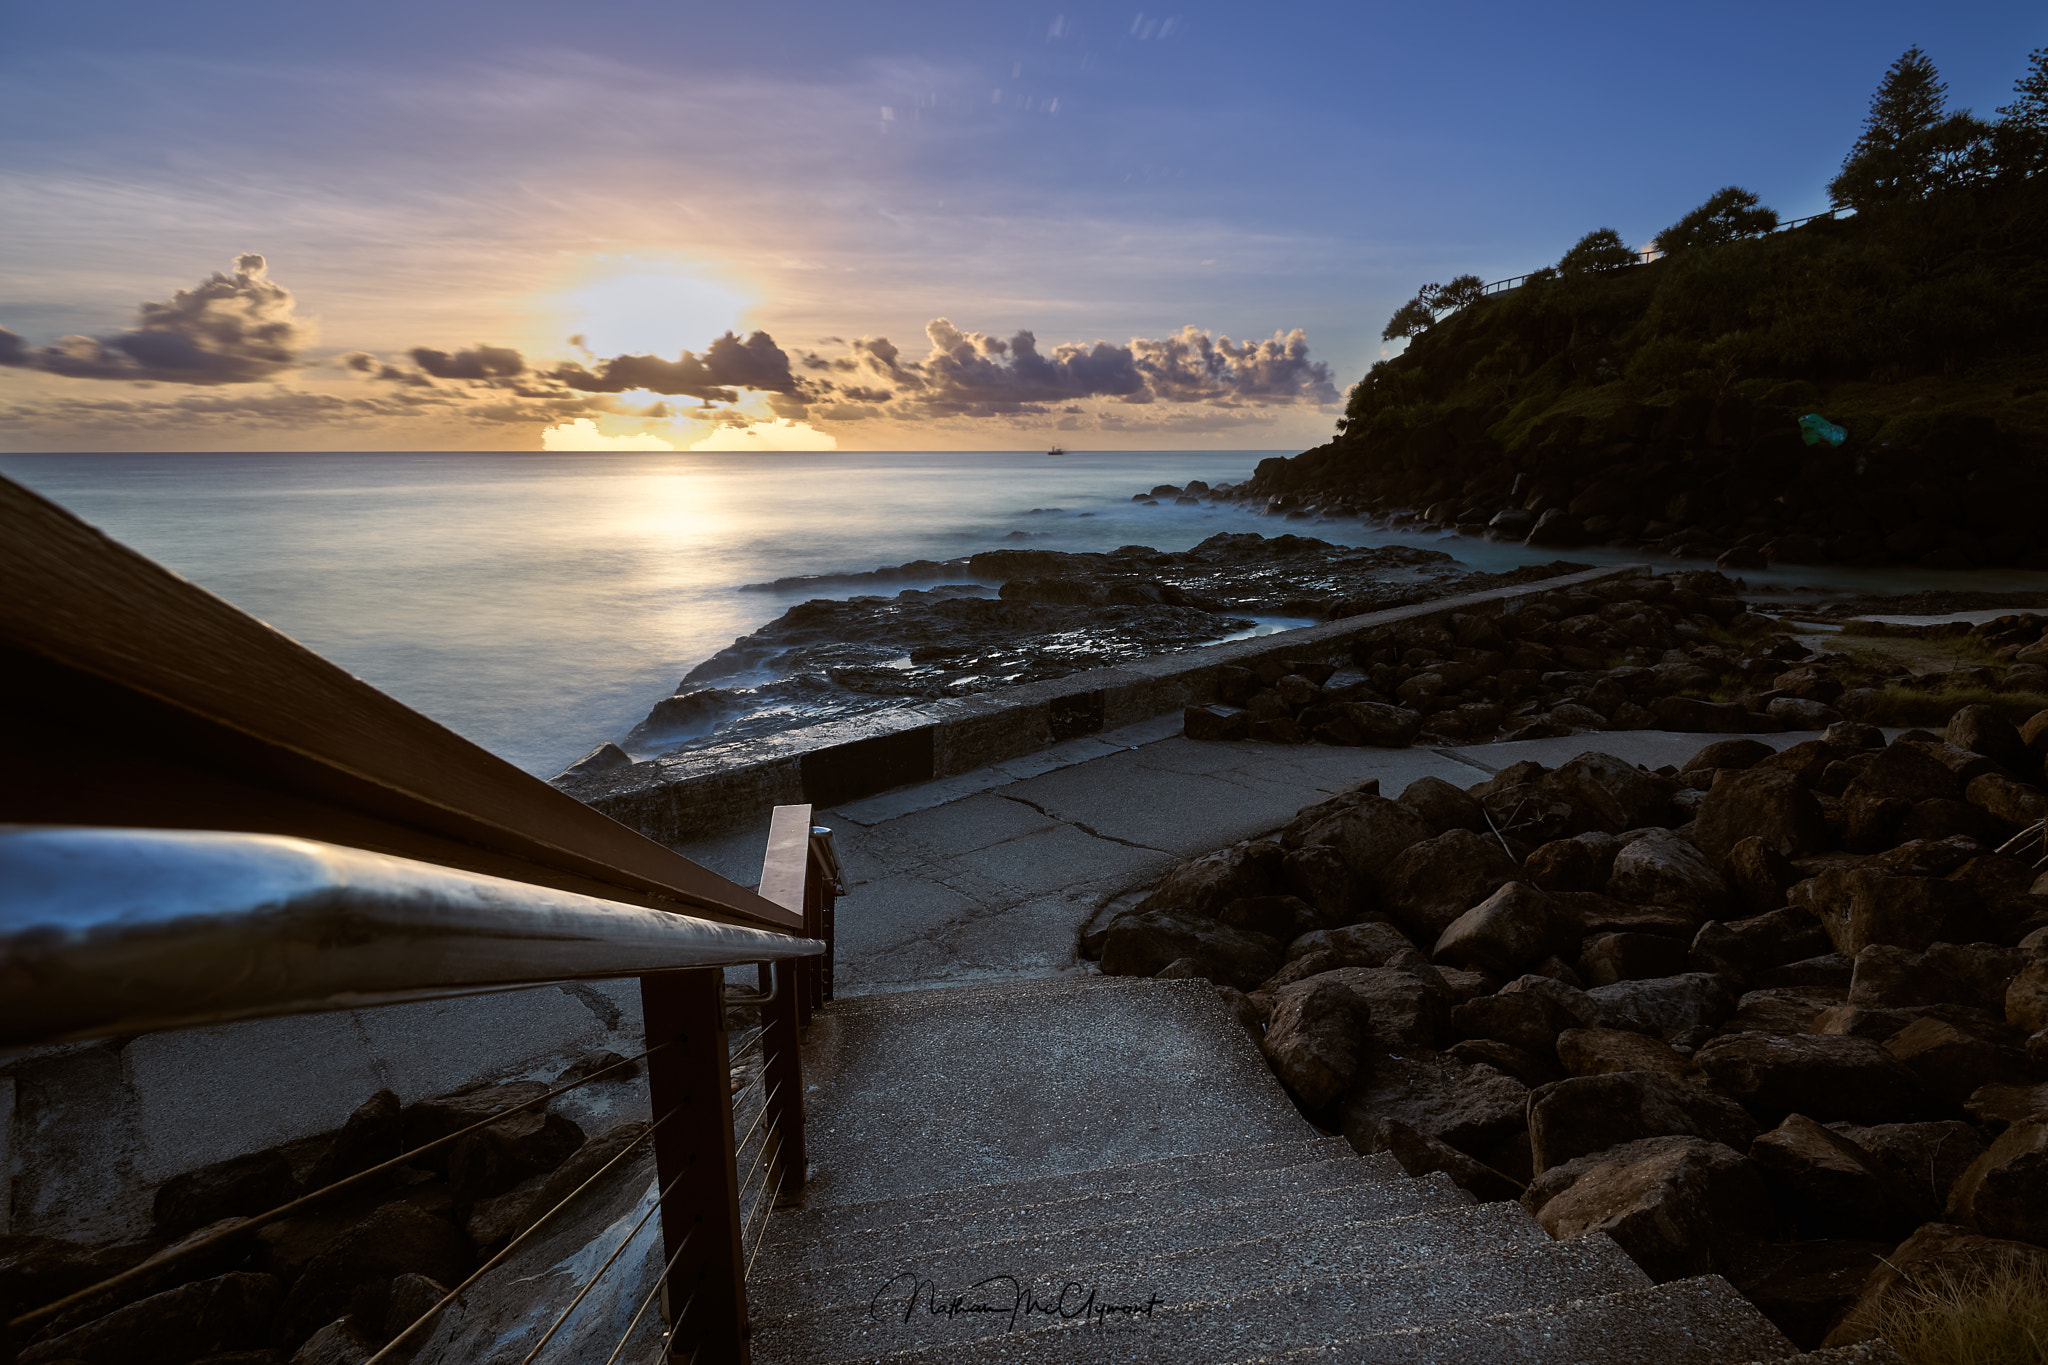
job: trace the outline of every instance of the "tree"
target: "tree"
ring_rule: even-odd
[[[1611,228],[1601,228],[1589,233],[1565,253],[1558,264],[1558,272],[1567,277],[1591,274],[1633,265],[1638,261],[1637,253],[1625,244],[1617,231]]]
[[[2000,121],[1993,127],[1993,139],[1999,171],[2003,175],[2027,177],[2048,169],[2048,46],[2030,52],[2028,73],[2015,83],[2014,90],[2019,99],[1999,108]]]
[[[1684,251],[1769,232],[1777,226],[1778,217],[1774,210],[1761,206],[1755,193],[1736,186],[1728,186],[1718,191],[1657,236],[1656,244],[1661,253],[1668,256]]]
[[[1430,283],[1423,286],[1414,298],[1402,305],[1390,319],[1382,333],[1382,340],[1417,336],[1435,323],[1439,314],[1458,310],[1484,296],[1485,284],[1477,275],[1466,274],[1456,277],[1447,284]]]
[[[1915,45],[1888,68],[1874,97],[1862,132],[1828,189],[1832,204],[1861,211],[1924,196],[1936,190],[1966,184],[1988,173],[1990,165],[1989,127],[1966,111],[1949,112],[1945,106],[1946,88],[1930,58]]]
[[[1435,302],[1438,312],[1460,310],[1483,297],[1485,292],[1485,283],[1477,275],[1467,274],[1455,277],[1438,291]]]

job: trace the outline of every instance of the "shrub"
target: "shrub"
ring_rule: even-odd
[[[1910,1365],[2028,1365],[2048,1359],[2048,1267],[2037,1260],[2001,1259],[1977,1272],[1965,1275],[1946,1265],[1910,1279],[1888,1298],[1872,1325]]]

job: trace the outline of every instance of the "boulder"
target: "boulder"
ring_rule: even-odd
[[[1538,847],[1523,860],[1521,878],[1547,892],[1558,893],[1592,892],[1604,887],[1612,871],[1613,862],[1622,845],[1619,839],[1604,832],[1592,832],[1568,838],[1553,840]]]
[[[1413,810],[1440,833],[1462,828],[1484,836],[1490,833],[1484,810],[1475,797],[1437,776],[1424,776],[1410,783],[1400,794],[1399,802]]]
[[[2018,728],[1988,705],[1966,705],[1952,714],[1946,727],[1946,736],[1949,743],[1984,756],[2010,772],[2021,772],[2030,766],[2027,762],[2027,746]]]
[[[1934,841],[1961,837],[1987,848],[1996,847],[2011,829],[1983,808],[1961,800],[1931,799],[1914,803],[1900,822],[1897,833],[1900,839]]]
[[[1901,1182],[1850,1138],[1794,1112],[1775,1129],[1758,1137],[1749,1150],[1777,1207],[1791,1218],[1801,1238],[1856,1237],[1896,1239],[1935,1213],[1935,1205],[1914,1187]]]
[[[1837,1122],[1828,1126],[1857,1144],[1873,1162],[1934,1207],[1945,1208],[1952,1187],[1987,1146],[1986,1137],[1975,1126],[1958,1120],[1866,1125]]]
[[[153,1199],[154,1233],[160,1240],[174,1240],[197,1228],[228,1218],[253,1216],[292,1201],[301,1192],[288,1159],[279,1150],[272,1149],[225,1160],[174,1176],[159,1187]]]
[[[1609,933],[1590,936],[1580,944],[1577,967],[1581,980],[1588,986],[1608,985],[1620,981],[1655,978],[1685,972],[1689,962],[1688,946],[1684,940],[1657,934],[1633,933]]]
[[[1979,899],[1970,887],[1935,877],[1898,875],[1877,866],[1831,866],[1792,888],[1792,902],[1814,912],[1837,951],[1854,957],[1871,944],[1885,944],[1921,952],[1936,942],[1966,943],[1984,939],[1986,924]]]
[[[1618,854],[1605,893],[1617,899],[1638,904],[1679,908],[1699,919],[1723,917],[1733,902],[1726,884],[1693,843],[1666,829],[1649,829],[1626,844]]]
[[[1470,908],[1487,899],[1516,876],[1518,868],[1496,839],[1456,827],[1446,833],[1418,841],[1393,858],[1382,874],[1380,904],[1421,943],[1433,943]]]
[[[1371,1042],[1371,1009],[1369,1001],[1332,972],[1277,990],[1261,1048],[1283,1082],[1311,1111],[1324,1108],[1349,1088],[1369,1062]]]
[[[367,1283],[389,1280],[410,1272],[450,1285],[461,1283],[472,1267],[471,1250],[465,1236],[450,1222],[427,1214],[411,1204],[402,1201],[385,1204],[355,1224],[309,1261],[281,1308],[285,1338],[297,1340],[338,1317],[347,1308],[354,1290]]]
[[[1217,922],[1229,928],[1269,937],[1280,943],[1287,943],[1302,935],[1326,927],[1326,919],[1304,899],[1291,895],[1272,895],[1245,898],[1228,903],[1216,916]]]
[[[1582,1156],[1641,1138],[1685,1134],[1724,1143],[1739,1150],[1748,1147],[1759,1127],[1740,1104],[1692,1080],[1646,1071],[1622,1071],[1567,1078],[1532,1090],[1527,1114],[1534,1170],[1540,1172]]]
[[[1764,714],[1787,730],[1800,731],[1822,731],[1844,720],[1842,713],[1833,707],[1818,701],[1799,697],[1777,697],[1766,704]]]
[[[1825,1011],[1836,1006],[1839,1001],[1794,988],[1756,989],[1740,997],[1736,1011],[1726,1022],[1723,1031],[1730,1034],[1748,1032],[1798,1035],[1820,1031],[1815,1027],[1818,1017]]]
[[[1555,1040],[1556,1054],[1565,1071],[1574,1076],[1589,1076],[1620,1072],[1646,1072],[1676,1078],[1698,1077],[1698,1069],[1691,1061],[1660,1040],[1638,1032],[1603,1028],[1573,1028],[1562,1031]]]
[[[1303,844],[1328,844],[1334,847],[1352,869],[1377,887],[1383,886],[1383,874],[1400,854],[1415,844],[1436,836],[1436,831],[1409,807],[1376,795],[1363,795],[1352,805],[1329,816],[1303,835]]]
[[[1282,858],[1280,882],[1286,891],[1311,905],[1326,923],[1337,925],[1349,923],[1372,909],[1371,894],[1366,882],[1349,866],[1335,849],[1328,845],[1312,845],[1293,849]]]
[[[1529,991],[1481,996],[1458,1005],[1452,1012],[1452,1030],[1469,1040],[1487,1040],[1505,1044],[1544,1060],[1552,1055],[1554,1041],[1562,1031],[1579,1023],[1578,1017],[1547,996]]]
[[[216,1277],[194,1281],[133,1302],[54,1337],[24,1347],[16,1358],[23,1365],[38,1365],[82,1362],[86,1365],[132,1365],[145,1358],[153,1365],[181,1365],[228,1351],[260,1349],[272,1340],[272,1322],[285,1291],[279,1281],[269,1274],[234,1272]]]
[[[1822,1342],[1824,1347],[1845,1346],[1873,1338],[1890,1313],[1925,1293],[1946,1300],[2012,1271],[2048,1276],[2048,1249],[1977,1233],[1951,1223],[1926,1223],[1890,1252],[1870,1274],[1856,1300]]]
[[[1183,735],[1190,740],[1205,742],[1226,742],[1250,738],[1252,719],[1251,712],[1219,703],[1189,706],[1183,710]]]
[[[307,1339],[291,1357],[288,1365],[364,1365],[375,1354],[375,1346],[357,1327],[352,1317],[342,1317],[320,1329]]]
[[[1390,1120],[1383,1125],[1380,1135],[1386,1145],[1384,1149],[1394,1156],[1408,1176],[1415,1178],[1441,1171],[1483,1203],[1517,1199],[1524,1188],[1520,1183],[1436,1137],[1419,1131],[1399,1120]]]
[[[1532,1087],[1562,1078],[1557,1066],[1548,1060],[1522,1048],[1490,1038],[1474,1038],[1460,1041],[1444,1051],[1444,1058],[1464,1066],[1482,1064],[1515,1078]]]
[[[1738,1248],[1721,1271],[1742,1295],[1804,1352],[1817,1348],[1835,1322],[1854,1303],[1873,1270],[1890,1251],[1893,1243],[1850,1239],[1827,1239],[1797,1242],[1756,1242]],[[1897,1357],[1886,1351],[1829,1357],[1840,1365],[1897,1365]]]
[[[2038,1033],[2048,1028],[2048,955],[2036,954],[2021,966],[2008,985],[2002,1002],[2004,1016],[2009,1023],[2027,1033]]]
[[[1896,742],[1879,751],[1844,791],[1847,798],[1897,798],[1915,802],[1930,799],[1957,799],[1961,794],[1960,785],[1951,770],[1937,758],[1907,743]]]
[[[1964,792],[1968,803],[1986,814],[2000,826],[2015,829],[2034,824],[2048,817],[2048,793],[1999,774],[1987,773],[1971,779]]]
[[[1675,783],[1610,755],[1589,751],[1574,758],[1543,779],[1546,786],[1560,798],[1570,803],[1576,813],[1576,824],[1614,834],[1662,823],[1666,817]]]
[[[1669,731],[1692,733],[1718,733],[1739,734],[1748,732],[1753,726],[1747,711],[1738,703],[1717,703],[1679,696],[1664,696],[1656,699],[1648,708],[1656,719],[1657,727]]]
[[[1101,969],[1105,975],[1154,976],[1167,965],[1186,957],[1204,964],[1207,980],[1248,990],[1269,977],[1281,962],[1280,944],[1269,936],[1232,929],[1209,919],[1162,910],[1125,914],[1112,922],[1102,948]]]
[[[355,1109],[314,1163],[304,1185],[311,1190],[368,1170],[393,1158],[401,1153],[405,1126],[404,1109],[397,1095],[389,1090],[380,1090]]]
[[[1586,990],[1586,996],[1608,1027],[1657,1036],[1668,1041],[1677,1041],[1715,1028],[1737,1010],[1737,999],[1716,976],[1706,973],[1686,973],[1658,979],[1622,981]]]
[[[1980,1087],[1964,1101],[1963,1110],[1979,1124],[1994,1130],[2037,1117],[2048,1117],[2048,1082],[2033,1084],[2006,1082],[1994,1082]]]
[[[1721,872],[1742,906],[1752,914],[1764,914],[1785,906],[1787,890],[1798,880],[1798,874],[1787,857],[1762,835],[1751,835],[1734,842],[1721,862]]]
[[[1884,1041],[1884,1046],[1916,1075],[1930,1095],[1959,1107],[1984,1085],[2014,1079],[2020,1070],[2018,1055],[2012,1050],[1943,1019],[1929,1015],[1918,1018]]]
[[[1177,865],[1137,907],[1139,911],[1165,910],[1212,920],[1231,901],[1281,892],[1280,878],[1284,849],[1268,840],[1238,845],[1184,861]]]
[[[1394,965],[1378,968],[1340,968],[1303,979],[1287,989],[1300,989],[1321,981],[1340,984],[1366,1003],[1369,1011],[1371,1036],[1377,1048],[1407,1052],[1436,1049],[1450,1028],[1454,999],[1435,971],[1418,957],[1410,968]]]
[[[1394,1141],[1390,1125],[1398,1122],[1471,1155],[1481,1154],[1522,1129],[1529,1091],[1522,1083],[1485,1065],[1462,1066],[1443,1058],[1394,1055],[1378,1059],[1368,1073],[1340,1102],[1341,1131],[1355,1151],[1364,1154],[1390,1149]]]
[[[1871,1009],[1904,1008],[1952,1003],[1964,1004],[1996,1014],[2004,1009],[2012,982],[2027,964],[2024,952],[1987,943],[1959,944],[1936,941],[1920,952],[1882,943],[1867,946],[1857,953],[1847,1001]]]
[[[1792,775],[1801,787],[1815,788],[1830,767],[1842,758],[1842,751],[1824,740],[1806,740],[1780,750],[1755,764],[1754,769],[1781,771]]]
[[[1827,847],[1829,834],[1826,818],[1816,798],[1794,775],[1779,768],[1753,767],[1745,771],[1721,770],[1700,809],[1693,837],[1711,865],[1722,865],[1737,844],[1754,836],[1787,859],[1807,856]]]
[[[1702,769],[1747,769],[1776,752],[1771,746],[1750,738],[1713,741],[1680,766],[1680,772],[1690,772]]]
[[[1754,1110],[1775,1117],[1798,1111],[1824,1121],[1841,1119],[1889,1123],[1923,1116],[1929,1100],[1914,1074],[1877,1041],[1849,1036],[1772,1034],[1752,1031],[1718,1037],[1700,1048],[1693,1059],[1716,1085]]]
[[[1463,912],[1443,929],[1434,946],[1431,959],[1447,965],[1490,972],[1498,976],[1511,976],[1578,941],[1577,925],[1547,893],[1519,881],[1508,881],[1471,909]]]
[[[1950,1219],[1973,1226],[1986,1235],[2048,1245],[2048,1114],[2012,1124],[1976,1159],[1952,1189],[1948,1208]]]
[[[1764,969],[1755,974],[1756,984],[1761,988],[1790,988],[1812,991],[1840,992],[1846,995],[1853,979],[1855,959],[1839,953],[1824,953],[1816,956]]]
[[[1289,961],[1317,952],[1328,952],[1336,959],[1332,965],[1376,967],[1385,965],[1397,955],[1416,952],[1415,945],[1394,926],[1383,921],[1369,921],[1303,935],[1287,946],[1286,957]]]
[[[1522,1198],[1551,1237],[1564,1241],[1601,1232],[1613,1238],[1653,1280],[1664,1282],[1712,1272],[1733,1246],[1768,1234],[1775,1221],[1759,1174],[1751,1162],[1727,1145],[1693,1136],[1661,1136],[1626,1143],[1539,1173]]]
[[[1690,945],[1689,960],[1694,970],[1719,973],[1746,980],[1772,968],[1827,953],[1831,945],[1823,928],[1811,911],[1786,907],[1731,922],[1710,921],[1702,925]]]

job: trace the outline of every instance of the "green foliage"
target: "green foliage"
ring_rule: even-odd
[[[1418,335],[1434,324],[1434,313],[1423,298],[1419,296],[1402,304],[1391,317],[1382,332],[1382,340],[1390,340]]]
[[[1438,311],[1455,311],[1466,307],[1484,296],[1485,282],[1476,275],[1464,274],[1453,278],[1438,291],[1435,302]]]
[[[1774,210],[1761,206],[1755,193],[1737,186],[1727,186],[1656,236],[1657,247],[1664,256],[1770,232],[1776,228],[1779,218]]]
[[[1889,67],[1873,100],[1863,130],[1829,189],[1831,203],[1861,212],[1976,183],[1997,174],[2002,151],[1993,127],[1966,111],[1948,111],[1945,106],[1946,90],[1931,59],[1916,45]]]
[[[1456,276],[1447,284],[1430,283],[1423,286],[1415,297],[1398,308],[1383,330],[1382,340],[1417,336],[1436,323],[1439,314],[1464,308],[1484,296],[1485,282],[1474,274]]]
[[[1601,228],[1590,232],[1564,254],[1557,267],[1560,274],[1567,277],[1599,273],[1636,264],[1638,254],[1625,244],[1617,231],[1611,228]]]

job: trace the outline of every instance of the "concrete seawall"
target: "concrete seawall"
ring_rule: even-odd
[[[592,777],[556,779],[560,788],[651,838],[675,846],[709,832],[763,819],[775,804],[837,805],[912,784],[963,774],[1065,742],[1215,700],[1219,669],[1279,657],[1325,662],[1346,660],[1353,641],[1383,627],[1431,621],[1456,613],[1485,610],[1564,588],[1646,573],[1645,566],[1610,566],[1510,587],[1450,596],[1270,635],[1221,643],[971,696],[919,704],[649,760]]]

